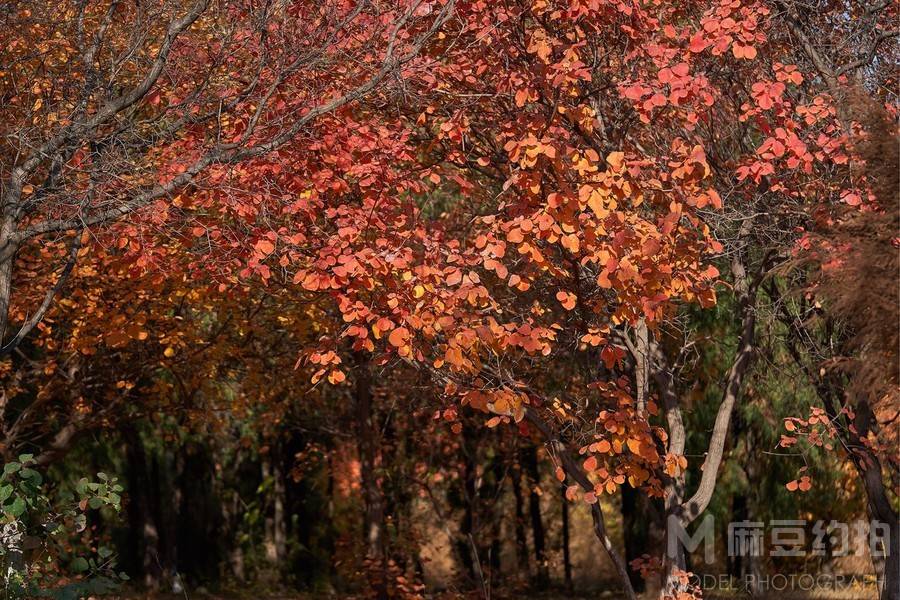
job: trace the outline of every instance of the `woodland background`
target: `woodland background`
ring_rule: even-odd
[[[898,453],[898,276],[897,3],[887,1],[789,0],[469,0],[23,0],[0,5],[0,454],[0,552],[4,597],[120,595],[378,597],[702,597],[693,574],[834,573],[860,578],[843,597],[900,598],[900,561],[869,556],[726,557],[728,521],[881,521],[891,546],[900,549]],[[718,563],[705,566],[699,556],[665,554],[668,518],[692,529],[707,513],[715,516]]]

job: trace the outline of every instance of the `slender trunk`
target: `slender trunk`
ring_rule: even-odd
[[[334,582],[338,576],[338,566],[335,562],[337,530],[335,526],[335,485],[334,450],[327,452],[327,507],[326,513],[329,525],[327,530],[328,534],[323,545],[328,553],[329,559],[329,579]]]
[[[535,427],[550,444],[554,453],[560,460],[565,474],[573,480],[585,491],[593,491],[594,487],[569,448],[560,440],[558,435],[535,409],[527,409],[525,417],[529,423]],[[600,542],[614,566],[623,590],[626,600],[636,600],[636,596],[630,581],[625,563],[608,534],[601,506],[598,502],[591,505],[591,511],[595,535]]]
[[[223,517],[228,528],[228,569],[231,575],[239,582],[245,581],[246,575],[243,545],[238,538],[237,530],[242,508],[240,494],[238,491],[233,489],[230,492],[229,502],[223,503]]]
[[[755,350],[756,308],[757,291],[768,263],[768,256],[763,258],[755,275],[751,278],[748,274],[743,250],[733,255],[731,266],[734,288],[738,303],[740,320],[740,334],[734,360],[725,377],[725,385],[709,441],[699,484],[691,497],[685,501],[683,474],[666,482],[666,550],[663,563],[663,584],[659,597],[676,596],[683,586],[678,575],[678,571],[687,571],[687,558],[680,544],[673,544],[678,548],[670,554],[668,537],[676,532],[670,531],[674,523],[685,529],[704,512],[712,499],[725,451],[725,447],[734,407],[743,389],[744,379],[751,365]],[[665,386],[662,392],[666,406],[667,420],[670,427],[670,453],[683,454],[685,438],[680,408],[674,389],[674,378],[660,350],[654,355],[663,359],[658,368],[656,379]],[[742,223],[738,236],[738,240],[745,240],[753,228],[753,219],[747,219]]]
[[[649,389],[649,359],[650,355],[649,336],[648,328],[643,318],[641,318],[635,328],[635,339],[633,344],[629,341],[628,345],[633,357],[635,366],[636,398],[636,404],[639,415],[645,415],[647,400]]]
[[[501,533],[500,529],[501,519],[499,514],[497,514],[498,504],[504,473],[502,455],[496,453],[491,459],[483,477],[478,492],[479,501],[475,509],[481,509],[485,514],[478,520],[490,527],[490,545],[486,550],[486,562],[489,568],[487,576],[488,590],[490,590],[495,577],[500,574]]]
[[[18,248],[10,241],[15,229],[15,223],[9,218],[4,218],[0,228],[0,347],[4,343],[8,328],[9,310],[11,305],[12,279],[16,252]],[[4,198],[3,212],[8,215],[8,203],[15,199],[12,192],[8,192],[9,198]]]
[[[652,517],[650,513],[649,499],[638,490],[632,487],[626,482],[621,488],[621,501],[625,549],[625,559],[629,569],[629,575],[636,592],[643,592],[645,585],[645,581],[639,572],[633,570],[630,565],[632,561],[649,552],[649,536]]]
[[[478,573],[481,567],[477,563],[478,558],[476,549],[471,541],[475,527],[474,507],[476,490],[476,468],[474,455],[475,445],[471,439],[471,432],[466,428],[462,434],[462,474],[461,472],[463,512],[460,524],[460,538],[458,542],[459,554],[468,577],[474,582],[479,581]]]
[[[530,569],[530,565],[525,525],[524,502],[521,486],[521,465],[517,464],[512,472],[511,482],[514,499],[515,533],[517,565],[521,575],[529,576]]]
[[[179,564],[179,572],[196,581],[211,582],[218,578],[219,565],[224,557],[225,539],[222,532],[226,530],[223,526],[222,504],[215,486],[215,467],[209,447],[204,442],[187,442],[182,450],[182,468],[177,484],[181,492],[176,529]]]
[[[537,448],[533,444],[522,449],[521,455],[523,464],[529,481],[529,510],[534,548],[534,556],[537,567],[536,572],[535,585],[540,589],[545,588],[549,582],[546,554],[546,546],[545,531],[541,514],[539,489],[540,485],[540,476],[537,459]]]
[[[372,387],[370,367],[366,358],[358,357],[356,363],[355,399],[357,436],[361,470],[361,482],[365,507],[363,525],[367,560],[378,572],[372,584],[377,598],[387,598],[387,558],[385,544],[385,526],[383,497],[379,486],[377,470],[378,466],[378,431],[373,414],[372,403]]]
[[[564,585],[566,590],[571,592],[573,588],[570,548],[569,513],[569,503],[565,496],[565,486],[560,487],[562,527],[562,547],[563,557]]]
[[[168,585],[181,585],[177,580],[177,515],[180,498],[180,491],[173,480],[172,474],[177,474],[181,469],[176,460],[171,460],[167,451],[164,449],[159,452],[154,452],[152,456],[152,487],[154,491],[150,501],[159,532],[159,541],[156,559],[162,572],[163,584]]]
[[[11,288],[13,264],[13,257],[11,256],[5,260],[0,261],[0,345],[4,344],[11,301]],[[0,238],[0,244],[2,244],[2,238]]]
[[[286,554],[286,544],[284,500],[285,490],[283,473],[281,467],[279,454],[273,446],[271,451],[261,459],[261,475],[264,482],[271,482],[264,522],[264,546],[267,563],[276,571],[280,568]]]
[[[872,560],[879,582],[880,600],[900,600],[900,529],[900,519],[889,498],[884,483],[881,462],[878,457],[863,441],[867,436],[874,418],[866,398],[861,398],[856,403],[856,417],[853,422],[838,428],[844,446],[861,480],[866,494],[868,513],[871,521],[876,521],[888,530],[887,539],[883,539],[884,560]],[[836,394],[830,393],[823,400],[826,410],[833,422],[839,422],[842,416],[833,402]]]
[[[128,423],[121,427],[121,434],[126,446],[127,476],[127,509],[129,525],[130,552],[134,567],[144,586],[151,591],[159,588],[161,576],[157,555],[159,543],[159,532],[151,508],[148,495],[151,490],[151,481],[145,449],[139,433],[133,424]]]
[[[210,455],[212,474],[210,478],[213,496],[217,499],[219,522],[217,526],[221,542],[220,562],[216,566],[217,573],[225,577],[231,577],[240,582],[244,581],[245,576],[243,550],[238,531],[241,517],[241,498],[238,484],[241,480],[240,474],[242,452],[238,450],[229,469],[224,471],[220,474],[216,472],[215,459]],[[189,510],[185,509],[183,515],[189,515]]]

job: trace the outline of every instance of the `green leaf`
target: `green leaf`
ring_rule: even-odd
[[[77,573],[81,573],[85,571],[89,568],[88,562],[82,557],[76,557],[72,562],[70,566],[73,571]]]
[[[9,484],[4,485],[0,486],[0,503],[5,502],[11,495],[13,491],[13,486]]]
[[[30,468],[26,468],[21,471],[22,477],[31,481],[36,485],[40,485],[42,482],[42,478],[40,474],[36,471]]]
[[[16,472],[20,470],[22,465],[16,462],[11,462],[4,465],[3,474],[8,475]]]
[[[25,501],[22,497],[17,496],[11,504],[3,509],[14,517],[19,517],[24,513],[26,506]]]

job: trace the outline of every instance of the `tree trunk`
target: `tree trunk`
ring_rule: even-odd
[[[869,519],[878,522],[889,529],[887,539],[883,541],[883,551],[885,555],[883,561],[873,561],[879,581],[881,600],[900,600],[900,524],[897,511],[893,507],[885,489],[880,459],[863,441],[867,436],[874,418],[866,398],[860,398],[856,403],[856,417],[853,422],[838,428],[843,443],[860,477],[866,494]],[[826,410],[833,421],[837,421],[841,417],[833,403],[825,400]]]
[[[177,460],[171,460],[165,448],[161,452],[154,452],[152,456],[152,488],[151,505],[159,533],[158,552],[156,557],[162,574],[162,583],[167,586],[179,586],[177,570],[177,517],[180,500],[180,490],[175,486],[174,476],[181,470]]]
[[[481,585],[481,571],[477,549],[474,545],[475,519],[476,485],[477,472],[476,457],[476,445],[472,438],[473,432],[468,428],[463,428],[461,449],[462,457],[462,470],[460,474],[463,512],[459,526],[459,532],[460,536],[456,543],[460,560],[467,576],[472,582]]]
[[[549,582],[546,554],[546,546],[545,531],[541,514],[539,489],[540,485],[540,476],[537,459],[537,448],[533,445],[529,445],[521,450],[521,459],[528,478],[529,488],[529,510],[536,566],[536,573],[535,584],[538,589],[545,589]]]
[[[569,503],[565,495],[566,486],[560,486],[561,515],[562,519],[562,542],[563,560],[564,582],[565,589],[570,592],[573,590],[572,569],[570,550],[569,511]]]
[[[5,342],[7,326],[11,301],[11,288],[13,264],[14,260],[12,255],[4,260],[0,259],[0,347]],[[0,236],[0,245],[4,239]]]
[[[9,312],[12,301],[12,280],[16,253],[18,249],[11,239],[16,229],[16,224],[10,216],[10,212],[21,196],[21,186],[11,185],[3,196],[2,208],[3,212],[0,227],[0,348],[5,343],[8,326]]]
[[[177,541],[180,573],[196,581],[213,582],[217,579],[219,566],[223,558],[224,547],[222,505],[215,489],[215,467],[209,447],[204,442],[188,442],[182,449],[182,469],[177,483],[181,493],[177,523]]]
[[[130,553],[136,574],[148,590],[156,590],[160,587],[161,573],[157,557],[159,542],[159,532],[152,511],[148,495],[151,491],[151,481],[145,449],[139,433],[133,424],[127,423],[121,427],[121,434],[126,446],[127,478],[127,513],[129,524]]]
[[[387,598],[387,559],[385,543],[385,527],[383,498],[378,481],[378,429],[374,419],[372,405],[372,386],[369,362],[364,357],[357,357],[356,368],[355,400],[358,449],[361,467],[361,482],[365,507],[364,511],[363,528],[367,560],[373,568],[377,568],[379,572],[373,584],[373,588],[378,598]]]
[[[569,448],[560,440],[558,435],[536,410],[530,408],[526,410],[525,419],[538,430],[551,446],[554,453],[560,460],[567,476],[572,478],[584,491],[593,491],[594,487]],[[595,535],[600,542],[614,566],[626,599],[631,600],[636,600],[636,596],[630,581],[625,563],[618,551],[614,546],[607,532],[603,512],[598,502],[591,505],[591,511]]]
[[[530,576],[530,565],[525,525],[524,502],[521,486],[521,465],[516,464],[512,471],[511,482],[514,499],[515,533],[517,565],[520,573],[526,577]]]
[[[621,500],[625,550],[625,559],[628,566],[630,579],[636,592],[643,592],[646,583],[640,573],[632,569],[630,565],[631,561],[649,553],[649,542],[651,521],[655,520],[650,513],[649,499],[626,482],[621,488]]]
[[[479,549],[479,555],[484,557],[488,566],[487,583],[489,591],[496,577],[500,575],[501,533],[500,529],[501,519],[497,512],[499,499],[504,473],[502,454],[497,453],[490,460],[484,471],[478,491],[478,502],[474,508],[479,511],[479,524],[487,525],[490,530],[490,545],[483,545],[483,549]]]
[[[669,553],[669,538],[673,524],[686,528],[706,510],[714,493],[720,467],[724,458],[726,441],[735,405],[743,389],[743,382],[752,362],[756,341],[756,305],[757,291],[768,263],[768,257],[763,258],[756,273],[752,278],[748,275],[743,250],[733,255],[731,266],[734,288],[739,306],[740,332],[734,360],[725,377],[725,385],[708,444],[699,484],[691,497],[685,501],[684,474],[671,478],[666,483],[666,549],[663,564],[663,584],[660,594],[661,598],[676,596],[682,586],[676,572],[687,570],[687,558],[679,543],[675,552]],[[667,422],[670,429],[670,453],[683,454],[685,439],[683,423],[672,374],[661,352],[652,353],[661,360],[655,378],[664,387],[661,391],[666,407]],[[737,237],[740,241],[746,239],[753,227],[753,219],[747,219],[742,224]]]
[[[264,483],[270,482],[264,522],[264,545],[267,563],[276,571],[280,569],[286,554],[286,544],[284,500],[285,491],[284,480],[279,454],[273,445],[268,453],[261,458],[261,473]]]

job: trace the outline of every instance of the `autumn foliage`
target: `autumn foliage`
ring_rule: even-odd
[[[714,510],[748,519],[746,498],[769,484],[806,515],[825,509],[804,494],[819,485],[862,516],[888,524],[890,540],[900,549],[897,503],[897,299],[896,4],[842,2],[574,0],[387,0],[383,1],[115,0],[13,3],[0,9],[0,192],[1,448],[8,459],[27,449],[63,483],[75,457],[105,435],[126,486],[131,569],[141,586],[170,585],[179,569],[207,579],[250,578],[244,552],[261,547],[257,574],[286,568],[291,539],[322,564],[314,576],[378,597],[414,597],[428,592],[418,554],[428,535],[418,507],[428,502],[450,539],[461,585],[489,598],[493,585],[545,587],[550,580],[540,495],[560,488],[565,585],[572,588],[568,511],[584,510],[616,595],[692,598],[700,594],[685,550],[667,551],[668,521],[687,526]],[[203,566],[175,530],[195,500],[228,527],[198,518],[196,535],[222,541],[221,561]],[[296,509],[323,518],[310,503],[323,494],[331,497],[327,533],[298,523]],[[897,560],[874,565],[883,599],[900,595]],[[259,475],[259,505],[247,505],[245,468]],[[500,530],[501,498],[515,506],[515,525]],[[753,509],[762,517],[777,503],[762,494]],[[151,483],[182,503],[176,508],[153,496]],[[523,522],[529,502],[533,570]],[[341,536],[341,523],[353,523],[359,536]],[[49,574],[67,582],[64,564]]]

